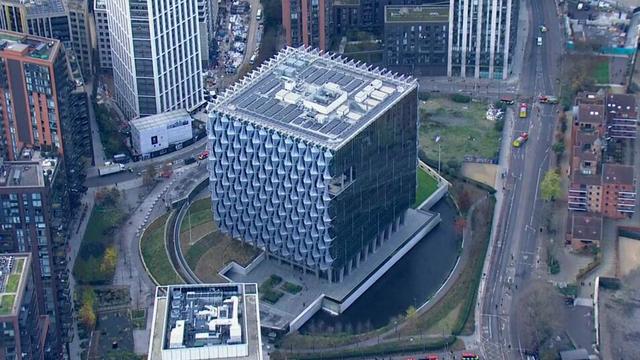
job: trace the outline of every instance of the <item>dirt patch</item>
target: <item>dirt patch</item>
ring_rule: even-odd
[[[467,177],[493,187],[495,186],[496,174],[498,169],[497,165],[491,164],[469,163],[464,163],[462,166],[462,174]]]
[[[619,262],[620,276],[625,276],[634,270],[640,268],[640,240],[624,237],[620,237],[619,240],[618,250]]]

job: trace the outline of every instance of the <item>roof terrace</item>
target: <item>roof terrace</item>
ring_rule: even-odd
[[[448,23],[449,19],[449,6],[427,5],[389,5],[385,7],[385,23]]]
[[[0,53],[9,52],[18,53],[24,56],[28,56],[34,58],[51,61],[51,57],[56,53],[59,46],[59,40],[45,38],[14,32],[0,30]]]

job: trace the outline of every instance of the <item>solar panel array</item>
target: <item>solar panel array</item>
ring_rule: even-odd
[[[317,57],[310,62],[306,61],[295,62],[289,61],[262,74],[260,78],[237,94],[227,103],[235,106],[232,110],[269,127],[280,128],[300,134],[315,141],[338,143],[366,125],[369,119],[387,103],[394,101],[402,95],[396,91],[368,112],[355,103],[354,95],[359,91],[376,79],[380,79],[385,86],[395,88],[395,84],[390,83],[385,79],[372,74],[359,72],[347,65],[336,66],[336,64]],[[295,105],[275,99],[275,95],[284,88],[287,80],[294,80],[297,85],[320,87],[328,83],[333,83],[339,85],[340,89],[348,93],[348,100],[343,104],[348,106],[352,112],[358,112],[362,117],[356,120],[343,116],[338,116],[335,111],[329,114],[321,121],[314,117],[315,113],[299,105]],[[297,89],[294,93],[301,94],[305,91]]]

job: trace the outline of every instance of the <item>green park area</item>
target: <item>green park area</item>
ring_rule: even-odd
[[[116,189],[98,191],[96,195],[96,202],[89,219],[86,231],[81,243],[79,252],[75,262],[73,272],[76,280],[81,284],[100,285],[107,284],[112,280],[115,270],[117,259],[117,251],[114,243],[118,227],[122,224],[126,215],[122,208],[121,199],[121,193]]]
[[[191,204],[181,223],[180,232],[180,242],[185,259],[187,263],[200,279],[206,282],[223,282],[226,281],[217,274],[224,266],[233,261],[242,266],[247,266],[260,252],[250,246],[232,238],[218,230],[213,220],[210,198],[206,197],[195,201]]]
[[[122,153],[126,154],[130,153],[125,143],[126,135],[118,127],[118,115],[106,106],[104,105],[96,104],[94,105],[97,124],[101,135],[101,141],[107,158],[111,158],[113,155]]]
[[[166,249],[165,234],[165,225],[170,216],[174,216],[174,214],[165,214],[153,221],[145,231],[142,237],[140,245],[142,256],[145,264],[152,277],[161,285],[178,284],[183,282],[183,281],[170,263]]]
[[[418,166],[417,173],[417,182],[416,199],[413,207],[416,208],[423,202],[432,194],[436,191],[438,187],[438,183],[436,179],[430,175],[424,170]]]
[[[605,57],[599,59],[596,64],[593,75],[595,83],[598,84],[610,84],[609,63],[609,59]]]
[[[476,102],[463,95],[456,95],[449,97],[433,97],[420,101],[420,147],[432,164],[438,162],[439,154],[442,170],[450,169],[457,170],[466,156],[472,156],[486,158],[494,158],[498,153],[502,128],[502,123],[486,119],[487,104],[483,102]],[[439,143],[435,141],[439,135]]]

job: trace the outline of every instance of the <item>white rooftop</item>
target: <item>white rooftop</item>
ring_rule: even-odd
[[[183,119],[187,120],[191,118],[190,114],[184,109],[181,109],[172,111],[131,120],[130,125],[138,130],[142,130],[150,128],[154,128],[159,126],[168,125]]]

